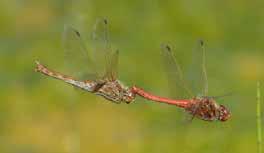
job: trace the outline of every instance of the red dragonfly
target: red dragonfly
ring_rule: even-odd
[[[84,42],[82,37],[78,31],[70,26],[65,26],[63,34],[63,43],[66,60],[69,62],[68,68],[72,76],[73,74],[75,77],[68,76],[50,69],[40,63],[41,62],[36,61],[37,67],[36,65],[35,71],[43,74],[63,81],[74,86],[103,97],[106,99],[116,103],[124,102],[129,103],[135,99],[135,95],[132,91],[132,89],[127,87],[117,79],[117,73],[118,57],[119,51],[112,48],[113,47],[109,44],[108,31],[108,21],[105,19],[98,19],[95,24],[93,29],[91,42],[93,47],[89,51],[84,43]],[[95,56],[92,59],[90,55]]]
[[[172,91],[176,91],[177,93],[173,95],[178,95],[175,99],[171,99],[157,96],[147,92],[140,88],[136,87],[131,87],[134,93],[143,97],[146,99],[158,102],[174,105],[183,108],[194,117],[207,121],[213,121],[215,120],[224,121],[228,120],[231,116],[230,110],[223,105],[219,104],[215,101],[215,97],[211,97],[207,96],[208,92],[208,87],[206,70],[205,63],[205,58],[204,41],[199,41],[198,48],[194,50],[193,60],[192,67],[195,68],[189,75],[194,77],[190,78],[189,79],[190,84],[185,81],[180,67],[172,51],[170,46],[166,45],[162,46],[162,55],[164,64],[167,74],[169,80],[169,84]],[[187,86],[192,84],[192,92]],[[191,99],[187,99],[187,97],[192,97]]]

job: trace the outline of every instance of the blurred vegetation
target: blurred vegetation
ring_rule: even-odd
[[[240,153],[257,152],[257,142],[255,118],[255,90],[256,80],[264,81],[264,22],[263,18],[264,10],[264,1],[240,1],[236,0],[226,1],[206,1],[183,0],[171,1],[154,0],[112,1],[92,0],[88,1],[82,0],[57,0],[35,1],[1,0],[0,5],[0,123],[0,151],[8,153],[45,153],[112,152],[143,153],[147,152],[158,153],[163,152],[202,153],[213,152],[217,153],[224,152]],[[112,45],[120,49],[120,60],[119,71],[120,79],[128,85],[136,84],[158,95],[168,96],[169,91],[160,60],[160,43],[169,42],[176,48],[175,52],[184,68],[188,66],[193,48],[197,39],[203,38],[206,42],[209,95],[220,95],[232,91],[234,95],[218,100],[232,110],[232,119],[224,123],[216,122],[211,123],[194,119],[191,123],[184,121],[185,114],[178,108],[161,104],[149,102],[140,98],[130,105],[123,104],[117,105],[109,102],[100,97],[79,90],[75,90],[70,86],[56,80],[48,78],[34,72],[34,60],[38,59],[43,63],[58,71],[64,67],[63,56],[63,49],[61,45],[61,37],[64,23],[73,24],[81,33],[89,35],[97,17],[107,17],[110,22],[110,32]]]
[[[257,97],[256,95],[257,101],[256,113],[257,125],[257,132],[258,148],[258,152],[261,153],[262,151],[262,125],[261,120],[262,122],[261,113],[262,115],[261,106],[261,97],[260,88],[260,84],[261,83],[257,82]]]

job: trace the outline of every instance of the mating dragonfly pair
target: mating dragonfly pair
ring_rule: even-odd
[[[35,70],[43,74],[63,81],[74,86],[103,97],[106,99],[115,103],[130,103],[135,100],[137,95],[149,100],[177,106],[184,109],[194,117],[207,121],[216,121],[214,120],[225,121],[231,117],[230,111],[224,106],[217,103],[214,97],[207,97],[208,89],[207,78],[205,64],[205,56],[204,45],[202,41],[199,42],[198,48],[195,53],[195,59],[193,64],[196,68],[194,73],[199,74],[194,78],[189,79],[192,83],[197,95],[194,95],[188,87],[187,89],[187,83],[184,79],[180,68],[172,51],[170,46],[166,45],[162,45],[162,56],[165,68],[172,88],[179,92],[185,92],[191,99],[179,98],[173,99],[157,96],[143,90],[143,89],[136,86],[128,87],[121,83],[118,79],[117,67],[118,65],[118,57],[119,51],[114,49],[109,43],[108,30],[108,21],[105,19],[100,19],[95,23],[92,35],[92,41],[94,48],[88,51],[82,39],[83,39],[78,31],[70,26],[65,26],[63,36],[64,49],[66,57],[72,62],[69,66],[75,76],[73,77],[54,71],[41,64],[40,62],[36,61],[37,66]],[[75,74],[75,71],[80,71],[84,73]],[[198,95],[197,93],[201,94],[202,96]]]

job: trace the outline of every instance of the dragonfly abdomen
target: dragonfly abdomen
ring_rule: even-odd
[[[67,76],[58,72],[48,69],[48,68],[41,64],[37,61],[36,60],[37,68],[36,66],[35,71],[39,72],[45,75],[58,79],[63,81],[74,86],[90,92],[94,92],[95,89],[98,83],[97,83],[94,81],[88,81],[90,80],[83,81],[79,81],[69,76]]]

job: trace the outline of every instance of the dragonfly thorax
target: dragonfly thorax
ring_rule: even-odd
[[[119,103],[124,102],[128,103],[132,102],[135,98],[135,96],[129,88],[123,85],[120,81],[116,80],[112,81],[105,81],[101,87],[95,93],[98,95],[100,95],[107,99],[116,103]]]

